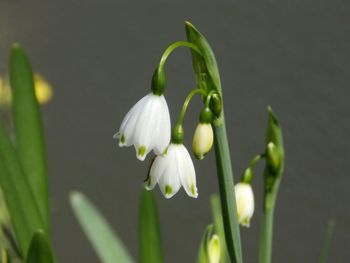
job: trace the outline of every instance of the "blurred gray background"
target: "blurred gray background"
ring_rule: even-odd
[[[350,50],[350,6],[348,1],[305,0],[287,1],[178,1],[171,3],[163,1],[11,1],[1,0],[0,5],[0,71],[6,73],[9,49],[12,42],[19,41],[26,49],[35,70],[41,72],[54,86],[54,100],[43,108],[49,163],[54,243],[60,262],[99,262],[72,214],[68,200],[69,191],[79,190],[91,198],[113,225],[137,261],[138,255],[137,218],[139,197],[150,159],[142,163],[137,160],[133,148],[118,148],[111,136],[118,130],[123,117],[132,105],[149,91],[152,73],[164,49],[172,42],[185,39],[184,20],[192,21],[206,36],[215,52],[221,72],[233,165],[236,182],[252,156],[263,151],[268,104],[272,105],[284,128],[286,155],[286,169],[278,199],[275,224],[273,262],[317,262],[328,219],[335,218],[337,223],[329,262],[349,262],[350,252],[350,194],[349,90]],[[201,237],[206,225],[211,222],[210,195],[218,191],[213,152],[202,162],[195,161],[199,192],[198,200],[189,199],[182,189],[172,200],[165,200],[156,188],[166,258],[166,262],[194,262]],[[187,49],[176,50],[167,63],[168,83],[166,94],[173,122],[176,118],[185,95],[194,85],[190,55]],[[249,229],[241,229],[245,262],[257,262],[262,184],[260,163],[254,180],[257,208]],[[197,98],[193,103],[186,117],[186,142],[189,147],[201,104]]]

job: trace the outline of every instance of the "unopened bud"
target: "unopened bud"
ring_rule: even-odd
[[[192,146],[192,150],[196,158],[200,160],[203,159],[206,154],[211,150],[213,143],[213,131],[212,127],[210,123],[199,123],[197,126],[194,134]]]
[[[219,263],[220,259],[220,242],[219,238],[217,234],[214,234],[211,238],[208,244],[208,248],[207,248],[209,263]]]
[[[236,199],[237,211],[238,221],[242,226],[249,227],[251,218],[253,216],[254,210],[254,196],[252,188],[250,184],[244,183],[242,182],[235,185],[235,195]]]

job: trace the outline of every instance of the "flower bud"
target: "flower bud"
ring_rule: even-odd
[[[254,211],[254,196],[252,188],[250,184],[244,183],[242,182],[235,185],[235,191],[237,210],[238,221],[242,226],[249,227],[250,223],[250,220],[253,215]]]
[[[208,244],[207,251],[209,262],[210,263],[219,263],[220,259],[220,242],[219,238],[217,234],[214,234],[211,238]]]
[[[199,123],[196,128],[193,139],[192,150],[196,158],[200,160],[203,159],[206,154],[211,150],[213,143],[213,131],[212,127],[210,123]]]
[[[213,131],[212,127],[210,123],[213,119],[213,115],[208,106],[201,111],[200,116],[200,121],[196,128],[193,139],[192,148],[192,150],[196,158],[200,160],[203,159],[206,154],[211,150],[213,143]]]

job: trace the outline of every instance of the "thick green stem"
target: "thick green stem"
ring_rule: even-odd
[[[264,209],[263,214],[261,236],[260,243],[259,262],[262,263],[270,263],[271,261],[272,242],[273,230],[273,224],[274,206]]]
[[[237,213],[236,203],[234,189],[234,183],[229,148],[226,131],[224,116],[223,111],[221,116],[213,122],[215,145],[215,151],[216,157],[218,178],[222,211],[225,234],[226,243],[230,258],[232,263],[243,263],[242,257],[240,235]]]

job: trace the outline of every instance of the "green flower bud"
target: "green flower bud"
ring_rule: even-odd
[[[221,96],[217,93],[216,93],[212,95],[210,102],[210,108],[216,117],[219,117],[222,111],[222,103]]]
[[[283,168],[284,160],[284,152],[282,134],[281,128],[279,123],[275,115],[270,107],[268,107],[269,117],[267,130],[266,141],[266,159],[267,165],[271,172],[276,175],[280,174]]]
[[[200,160],[203,159],[206,154],[211,150],[213,143],[213,131],[212,127],[210,123],[199,123],[197,126],[194,134],[192,146],[192,150],[196,158]]]
[[[153,94],[158,95],[160,95],[159,96],[163,94],[166,87],[166,77],[164,69],[158,66],[154,73],[152,79],[152,90]]]

